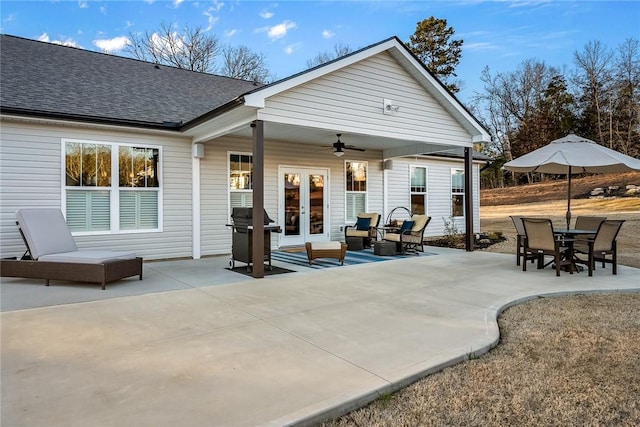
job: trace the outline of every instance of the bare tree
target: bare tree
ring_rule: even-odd
[[[609,127],[610,138],[614,141],[614,146],[624,153],[636,156],[640,155],[640,45],[638,40],[629,38],[624,41],[618,48],[618,56],[613,68],[615,81],[612,107],[610,112]]]
[[[308,68],[312,68],[349,54],[354,51],[348,45],[340,43],[334,44],[334,51],[332,52],[327,51],[319,53],[312,59],[308,60],[306,64]]]
[[[215,68],[215,61],[220,49],[217,37],[207,33],[199,27],[193,28],[185,27],[183,33],[178,32],[169,24],[163,22],[158,31],[150,33],[146,32],[142,35],[130,33],[130,43],[125,50],[134,57],[141,60],[202,72],[213,72]]]
[[[242,45],[238,47],[227,46],[222,52],[223,62],[221,70],[221,74],[228,77],[236,78],[246,80],[252,80],[261,83],[267,83],[276,78],[271,76],[269,71],[266,66],[265,54],[252,52],[247,46]]]
[[[613,56],[612,51],[604,46],[598,41],[589,41],[582,52],[574,52],[574,60],[578,68],[577,72],[573,80],[582,93],[579,98],[583,104],[583,122],[587,128],[581,129],[581,135],[597,139],[602,143],[606,141],[603,129],[604,124],[603,119],[603,109],[608,105],[611,76],[610,66]],[[613,141],[608,141],[610,148]]]

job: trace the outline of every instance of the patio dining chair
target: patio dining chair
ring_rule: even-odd
[[[519,266],[521,265],[521,258],[525,262],[530,260],[532,262],[538,258],[537,254],[525,253],[526,241],[526,234],[522,220],[522,216],[514,216],[510,216],[513,222],[516,233],[516,265]]]
[[[578,257],[578,262],[586,264],[588,269],[588,275],[592,277],[595,266],[598,261],[602,262],[603,269],[606,263],[612,263],[612,274],[617,275],[617,242],[616,240],[624,220],[605,220],[599,225],[595,238],[589,239],[586,242],[576,241],[574,245],[574,252],[588,255],[586,262]],[[611,259],[606,257],[611,254]]]
[[[538,255],[538,269],[543,268],[552,263],[554,263],[557,276],[560,276],[560,269],[565,264],[563,260],[569,247],[563,246],[563,241],[555,239],[552,222],[550,219],[536,218],[522,218],[526,236],[524,252]],[[544,255],[549,255],[553,256],[553,260],[544,265]],[[522,262],[523,271],[526,271],[527,262]]]
[[[606,217],[586,216],[578,216],[574,225],[574,229],[581,230],[597,230],[602,222],[606,220]],[[586,243],[590,239],[595,238],[595,233],[593,234],[582,234],[576,236],[576,243],[581,242]]]

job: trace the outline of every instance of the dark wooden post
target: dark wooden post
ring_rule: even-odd
[[[464,152],[464,169],[465,191],[465,228],[466,232],[465,237],[465,243],[466,251],[473,251],[474,247],[474,241],[473,218],[474,214],[473,209],[473,191],[472,187],[473,183],[472,154],[472,147],[465,147]]]
[[[251,124],[252,130],[252,138],[253,172],[252,176],[253,204],[252,227],[253,225],[252,240],[252,274],[254,278],[264,278],[264,258],[265,254],[264,247],[264,150],[264,124],[262,120],[256,120]]]

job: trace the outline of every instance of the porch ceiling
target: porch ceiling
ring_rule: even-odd
[[[265,140],[271,140],[318,146],[330,146],[337,140],[336,133],[342,133],[341,141],[347,145],[351,145],[368,150],[376,150],[381,152],[381,159],[405,156],[435,153],[448,153],[462,155],[464,148],[458,145],[438,143],[427,143],[356,133],[338,129],[323,129],[270,122],[264,122],[264,134]],[[252,138],[252,130],[250,126],[244,126],[227,133],[228,136],[247,138]]]

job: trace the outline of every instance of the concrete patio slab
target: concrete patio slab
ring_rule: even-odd
[[[501,310],[514,303],[538,297],[591,292],[640,292],[640,270],[620,265],[618,276],[611,275],[610,267],[596,270],[595,276],[563,273],[559,278],[550,269],[521,272],[511,255],[441,249],[439,255],[278,275],[256,280],[224,269],[227,257],[145,263],[145,280],[119,281],[101,292],[100,287],[60,283],[46,288],[41,282],[18,279],[2,280],[1,425],[24,426],[201,426],[310,425],[348,411],[440,369],[487,351],[500,339],[496,319]]]

